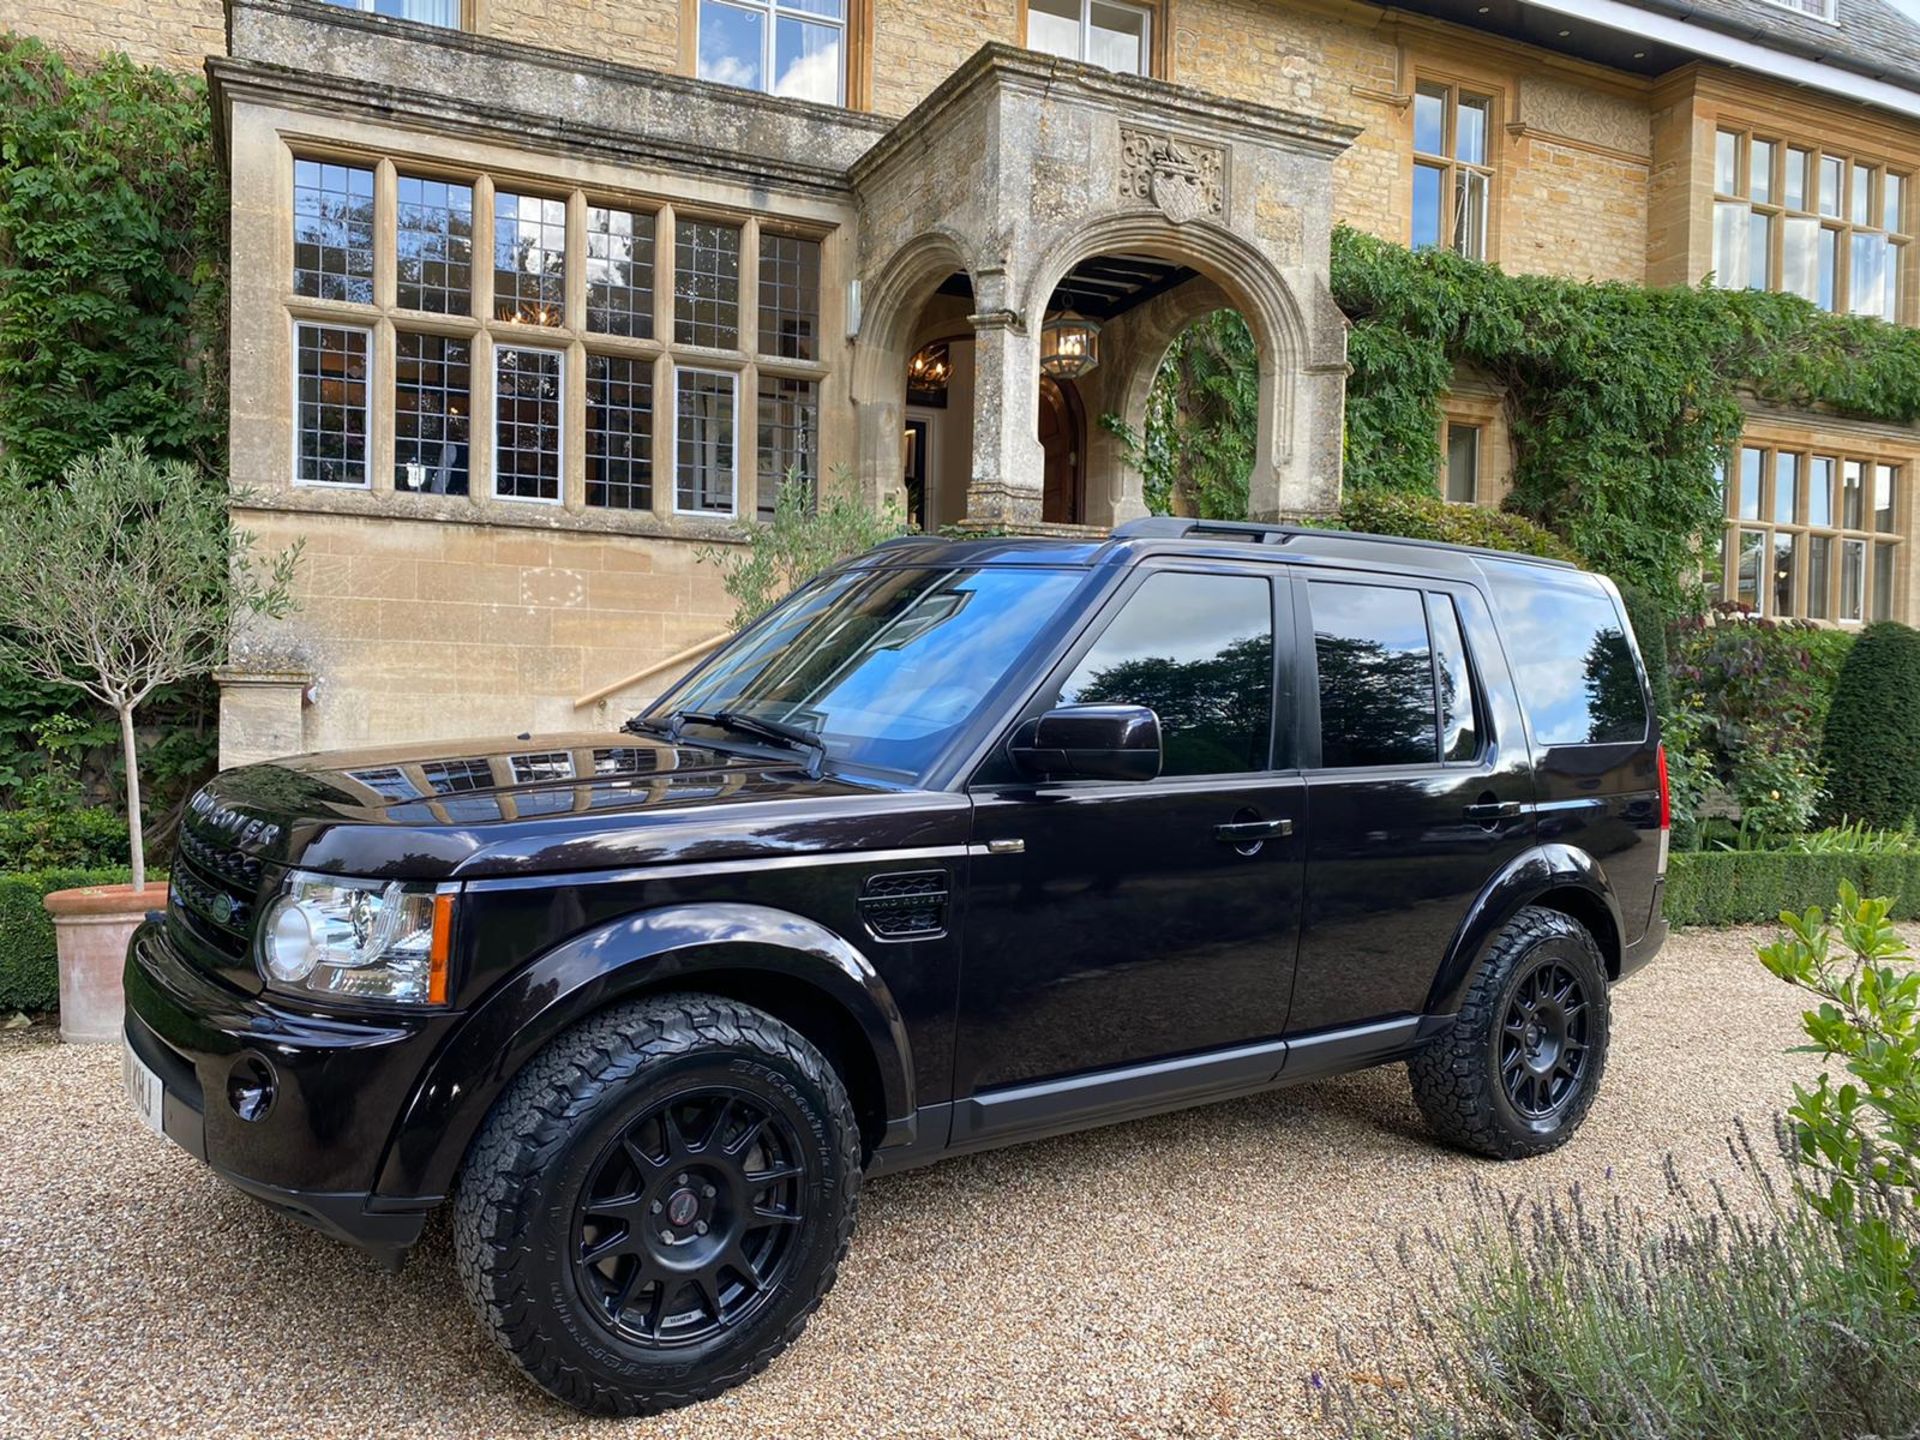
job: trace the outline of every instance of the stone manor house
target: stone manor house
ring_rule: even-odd
[[[225,757],[517,730],[610,728],[723,631],[731,606],[702,550],[766,510],[790,466],[880,505],[892,496],[916,525],[1104,526],[1143,513],[1140,481],[1102,416],[1140,423],[1153,370],[1180,329],[1222,306],[1244,313],[1260,348],[1257,515],[1330,509],[1340,486],[1345,326],[1327,288],[1329,232],[1337,220],[1413,245],[1446,245],[1516,270],[1658,285],[1699,280],[1795,291],[1828,308],[1920,323],[1920,27],[1876,0],[452,0],[0,0],[0,23],[86,58],[104,49],[207,73],[232,189],[231,448],[236,520],[272,548],[304,536],[300,613],[222,685]],[[1842,624],[1920,616],[1915,510],[1920,432],[1756,408],[1729,471],[1719,590],[1771,614]],[[1445,404],[1441,492],[1463,503],[1498,503],[1509,467],[1501,395],[1464,373]]]

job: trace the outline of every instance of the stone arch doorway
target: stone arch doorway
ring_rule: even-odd
[[[965,481],[966,520],[980,527],[1023,529],[1064,508],[1047,504],[1040,336],[1057,294],[1113,268],[1157,267],[1160,283],[1129,283],[1105,318],[1098,367],[1054,376],[1074,381],[1086,425],[1076,519],[1099,528],[1145,512],[1123,441],[1101,422],[1109,414],[1138,423],[1153,370],[1180,327],[1215,308],[1239,310],[1257,343],[1258,433],[1247,508],[1255,518],[1331,510],[1339,491],[1346,326],[1327,286],[1334,162],[1358,132],[1294,113],[1210,98],[998,47],[986,47],[856,161],[848,172],[859,211],[858,280],[851,308],[861,469],[876,493],[900,488],[906,369],[931,296],[962,274],[972,299],[950,317],[971,340],[973,386]]]
[[[1201,223],[1179,224],[1157,214],[1107,217],[1088,224],[1074,242],[1055,251],[1033,274],[1029,295],[1047,295],[1049,311],[1087,275],[1116,260],[1143,267],[1158,264],[1163,278],[1114,301],[1100,335],[1100,366],[1081,383],[1089,411],[1119,423],[1096,426],[1089,438],[1086,520],[1107,526],[1147,513],[1141,478],[1127,439],[1141,437],[1153,378],[1177,335],[1219,309],[1239,312],[1256,346],[1256,441],[1249,463],[1247,512],[1255,518],[1272,518],[1285,510],[1314,508],[1306,479],[1314,459],[1300,440],[1320,396],[1307,326],[1290,285],[1261,252],[1220,227]]]

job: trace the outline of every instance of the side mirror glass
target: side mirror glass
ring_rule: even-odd
[[[1162,741],[1158,716],[1148,707],[1128,705],[1085,705],[1056,708],[1016,732],[1009,751],[1024,774],[1037,779],[1076,779],[1144,781],[1158,777],[1162,766]]]

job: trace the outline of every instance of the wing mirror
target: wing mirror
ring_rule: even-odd
[[[1084,705],[1057,708],[1022,726],[1011,741],[1010,752],[1017,766],[1031,778],[1144,781],[1156,778],[1162,769],[1161,725],[1154,711],[1141,705]]]

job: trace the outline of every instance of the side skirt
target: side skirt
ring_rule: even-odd
[[[975,1152],[1239,1097],[1403,1059],[1452,1025],[1454,1016],[1407,1016],[1282,1040],[1269,1041],[986,1091],[958,1102],[920,1108],[913,1142],[881,1148],[870,1158],[869,1172],[882,1173],[916,1167],[948,1156]]]

